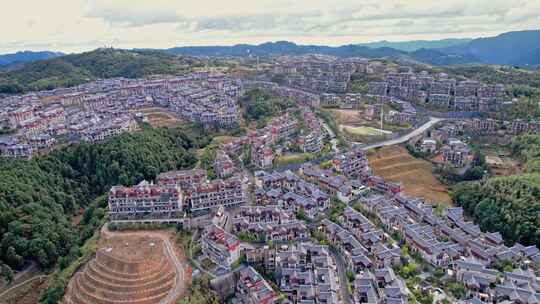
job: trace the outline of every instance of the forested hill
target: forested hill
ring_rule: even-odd
[[[60,257],[68,256],[72,259],[77,258],[77,249],[84,239],[92,235],[94,231],[80,231],[72,223],[72,219],[97,196],[107,193],[111,186],[117,184],[132,185],[144,179],[151,180],[160,172],[174,169],[191,167],[195,164],[196,158],[190,149],[208,144],[208,138],[187,135],[184,129],[157,129],[146,126],[143,130],[122,135],[99,144],[82,143],[58,150],[46,156],[34,158],[30,161],[0,159],[0,258],[0,266],[7,265],[14,269],[21,268],[26,261],[35,260],[43,268],[53,267]]]
[[[8,66],[12,65],[19,64],[52,58],[64,55],[63,53],[46,51],[39,52],[27,51],[22,51],[16,53],[0,55],[0,67],[4,66]]]
[[[500,177],[492,178],[485,182],[464,183],[457,186],[452,195],[455,203],[462,206],[467,213],[473,217],[483,230],[490,231],[500,231],[508,243],[520,242],[525,245],[535,245],[540,247],[540,134],[521,136],[513,140],[512,147],[515,155],[523,160],[525,174],[507,177]]]
[[[69,87],[100,78],[124,77],[135,78],[156,74],[181,74],[187,72],[197,60],[191,58],[167,54],[163,52],[145,51],[132,51],[113,49],[98,49],[93,51],[79,54],[68,55],[26,64],[12,70],[0,71],[0,93],[18,93],[31,90],[37,90],[52,89],[58,87]]]

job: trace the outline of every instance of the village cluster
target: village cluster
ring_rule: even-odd
[[[242,93],[239,80],[215,73],[199,72],[180,77],[168,77],[152,79],[106,79],[70,88],[64,88],[4,98],[0,102],[0,124],[3,130],[9,130],[8,135],[0,137],[0,151],[2,155],[9,157],[29,158],[36,154],[48,152],[60,143],[68,143],[80,140],[95,142],[135,129],[138,121],[144,120],[145,116],[137,110],[155,106],[167,107],[188,121],[199,123],[204,127],[214,127],[230,128],[237,125],[239,117],[237,106],[237,99]]]
[[[507,300],[519,303],[537,303],[540,295],[540,284],[530,266],[540,262],[540,252],[537,247],[517,244],[511,247],[505,246],[499,232],[483,233],[477,225],[464,219],[462,208],[448,208],[441,214],[436,214],[434,207],[421,199],[405,195],[400,184],[392,183],[371,174],[365,153],[358,148],[351,151],[335,155],[328,170],[306,162],[298,172],[255,171],[253,186],[247,186],[237,178],[208,181],[204,171],[198,170],[179,171],[160,174],[155,185],[144,182],[134,187],[112,187],[109,197],[110,214],[115,217],[121,213],[128,218],[135,218],[139,212],[161,218],[174,212],[182,218],[185,211],[192,217],[205,213],[207,221],[202,221],[201,252],[198,261],[209,260],[225,275],[234,270],[240,258],[250,266],[241,268],[237,274],[236,295],[243,303],[277,303],[281,301],[320,303],[344,303],[342,290],[350,287],[354,303],[407,303],[410,291],[394,269],[405,262],[400,248],[405,245],[432,266],[443,271],[466,288],[469,300],[462,303],[488,303]],[[492,266],[506,261],[516,266],[514,271],[501,273]],[[339,203],[345,206],[343,212],[333,220],[327,215]],[[354,274],[352,283],[344,273],[348,271]]]
[[[400,67],[398,71],[393,71],[386,74],[385,81],[368,83],[368,95],[377,96],[382,100],[393,98],[414,102],[421,104],[428,104],[434,108],[445,109],[451,109],[455,111],[496,111],[501,109],[504,105],[509,103],[506,94],[504,85],[499,84],[493,85],[488,85],[477,81],[469,80],[457,81],[456,79],[450,78],[448,74],[442,73],[435,75],[431,75],[425,71],[415,73],[410,67]]]

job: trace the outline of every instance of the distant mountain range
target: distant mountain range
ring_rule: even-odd
[[[461,56],[471,56],[477,59],[478,63],[496,64],[526,66],[533,66],[540,65],[540,30],[532,30],[528,31],[521,31],[504,33],[496,37],[482,38],[475,39],[467,43],[456,45],[441,49],[440,51],[450,54]]]
[[[270,42],[258,45],[251,45],[243,44],[231,46],[211,46],[189,47],[178,47],[165,50],[169,54],[179,55],[202,56],[233,56],[237,57],[254,56],[271,56],[287,54],[291,55],[318,54],[331,55],[341,57],[353,57],[384,58],[416,61],[436,65],[452,65],[473,63],[477,60],[466,55],[463,56],[459,55],[452,56],[434,49],[423,49],[412,52],[407,52],[388,47],[372,48],[366,46],[354,45],[346,45],[337,47],[310,45],[298,45],[294,43],[286,41],[279,41],[277,42]]]
[[[242,44],[231,46],[178,47],[164,50],[171,54],[179,54],[197,56],[266,56],[286,54],[297,55],[315,53],[345,57],[351,57],[386,58],[416,61],[433,65],[486,64],[493,64],[527,66],[540,66],[540,29],[527,31],[509,32],[495,37],[472,39],[452,39],[433,41],[387,42],[378,42],[365,44],[347,45],[335,47],[312,45],[299,45],[286,41],[270,42],[257,45]]]
[[[413,52],[422,49],[436,49],[445,48],[453,46],[468,43],[474,39],[453,39],[433,40],[424,40],[406,41],[398,42],[382,41],[357,44],[360,46],[366,46],[372,48],[380,48],[384,47],[409,52]]]
[[[7,66],[31,62],[58,57],[65,54],[58,52],[44,51],[38,52],[26,51],[22,51],[17,53],[0,55],[0,66]]]

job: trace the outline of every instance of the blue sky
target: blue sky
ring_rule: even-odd
[[[199,0],[195,1],[167,0],[1,0],[7,2],[0,12],[0,26],[2,33],[1,53],[23,50],[51,50],[69,52],[78,52],[106,45],[121,48],[135,48],[139,47],[162,48],[186,45],[229,45],[239,43],[260,43],[268,41],[289,40],[301,44],[315,44],[336,45],[383,40],[397,41],[423,39],[463,38],[470,37],[493,36],[503,32],[528,29],[540,29],[540,0],[450,0],[446,1],[424,0],[335,0],[331,1],[311,0],[250,0]]]

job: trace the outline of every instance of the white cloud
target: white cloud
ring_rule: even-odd
[[[49,49],[65,51],[79,51],[112,44],[116,47],[128,48],[141,47],[159,48],[188,45],[259,43],[271,40],[291,40],[298,43],[335,45],[380,40],[437,39],[451,37],[468,37],[487,36],[513,30],[536,29],[540,23],[540,1],[520,0],[454,0],[450,1],[414,0],[289,0],[230,0],[226,1],[204,0],[52,0],[45,1],[24,0],[6,1],[0,14],[0,26],[3,30],[0,52],[8,52],[23,49]]]

